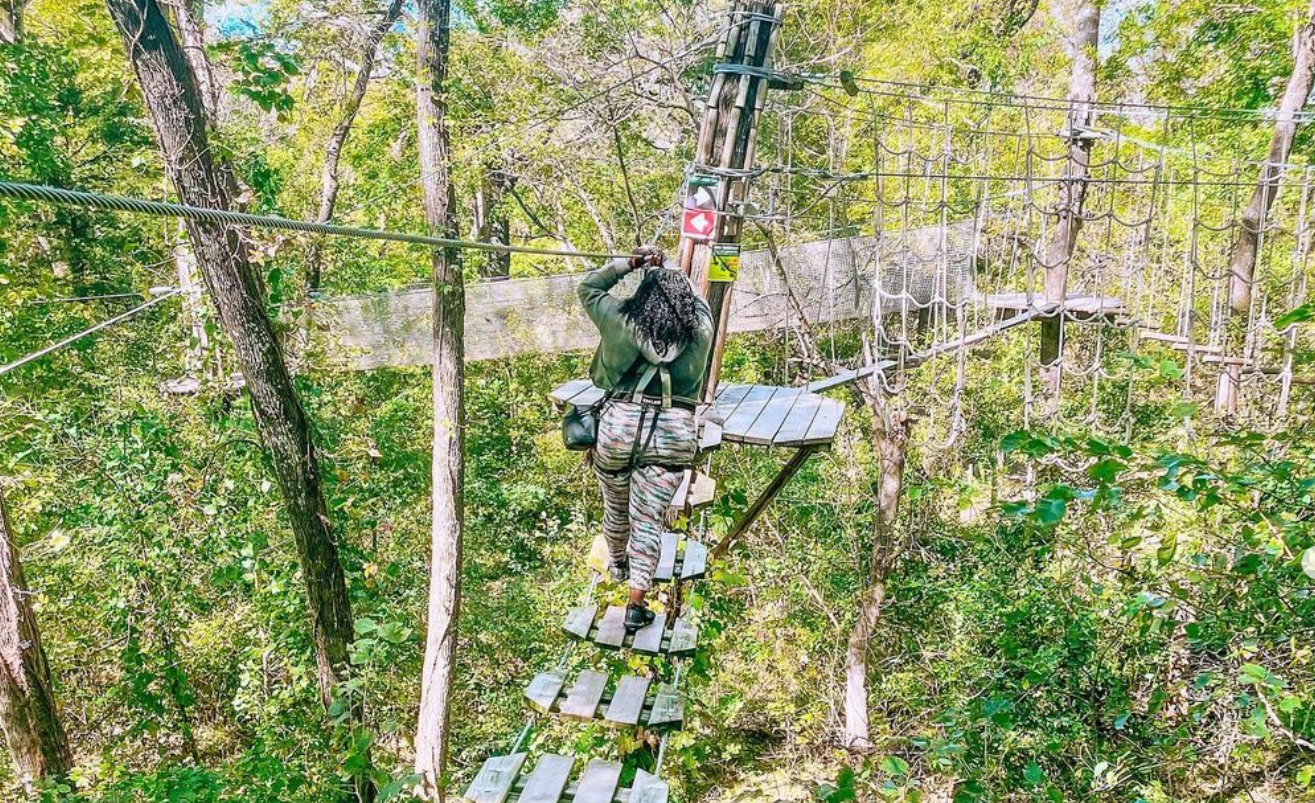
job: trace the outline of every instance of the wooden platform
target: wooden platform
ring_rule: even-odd
[[[624,630],[625,606],[608,606],[599,617],[600,606],[589,605],[571,608],[562,627],[566,633],[578,639],[591,641],[602,648],[617,650],[627,648],[648,655],[669,654],[675,656],[690,654],[697,649],[698,633],[686,615],[682,616],[668,629],[668,614],[659,612],[651,625],[632,634]]]
[[[1162,343],[1173,349],[1181,351],[1190,351],[1194,353],[1205,355],[1212,354],[1217,355],[1222,354],[1223,349],[1219,346],[1196,342],[1184,336],[1173,334],[1163,333],[1153,329],[1142,327],[1139,331],[1139,337],[1143,340]]]
[[[537,674],[525,692],[525,698],[533,708],[544,714],[556,714],[568,719],[583,721],[601,720],[605,724],[616,727],[643,727],[651,729],[678,729],[683,723],[685,705],[684,698],[671,685],[655,683],[651,678],[633,675],[622,676],[615,684],[611,684],[607,675],[594,671],[584,671],[570,684],[561,673],[549,672]]]
[[[721,386],[711,410],[704,414],[704,419],[713,423],[720,421],[722,442],[780,447],[820,446],[830,444],[835,437],[845,407],[841,402],[812,393],[803,388],[735,384]],[[562,405],[589,406],[602,398],[603,392],[587,379],[578,379],[564,384],[550,392],[550,398]]]
[[[564,800],[573,803],[666,803],[669,796],[669,785],[643,770],[637,770],[632,786],[628,788],[620,786],[623,764],[597,759],[591,760],[577,780],[570,781],[577,760],[570,757],[544,754],[532,771],[525,771],[528,753],[517,753],[488,759],[464,794],[458,799],[467,803],[559,803]]]
[[[1067,296],[1060,307],[1067,316],[1081,320],[1097,318],[1113,318],[1126,312],[1126,305],[1118,298],[1076,294]],[[999,310],[1007,316],[1024,312],[1035,311],[1041,313],[1041,317],[1054,317],[1058,311],[1055,303],[1044,300],[1039,294],[1015,293],[1000,293],[983,295],[983,300],[988,308]]]

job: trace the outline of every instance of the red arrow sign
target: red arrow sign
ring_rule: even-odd
[[[693,239],[705,240],[710,237],[716,222],[716,214],[710,211],[696,210],[686,210],[684,214],[682,232],[684,236]]]

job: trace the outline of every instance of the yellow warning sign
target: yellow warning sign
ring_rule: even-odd
[[[713,253],[709,269],[709,280],[719,282],[734,282],[737,277],[740,265],[740,257],[738,251],[733,253]]]

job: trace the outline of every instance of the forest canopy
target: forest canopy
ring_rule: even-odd
[[[656,775],[673,801],[1241,803],[1315,801],[1315,309],[1308,297],[1315,198],[1311,164],[1315,5],[1295,0],[981,0],[971,3],[598,0],[0,0],[0,726],[11,761],[0,762],[0,800],[162,803],[460,800],[488,760],[516,754],[617,762],[625,795]],[[669,515],[682,550],[722,543],[696,581],[665,586],[656,609],[696,624],[697,648],[601,651],[562,632],[572,608],[624,604],[597,551],[604,513],[594,470],[562,445],[556,388],[589,375],[594,333],[575,296],[583,271],[653,242],[728,305],[709,382],[756,401],[694,465],[716,492]],[[531,708],[526,687],[544,672],[644,677],[646,717],[666,684],[684,703],[680,728],[618,727]],[[406,235],[411,243],[19,199],[14,185],[36,185]],[[739,274],[701,282],[714,252],[682,218],[698,186],[716,187],[720,244],[734,244]],[[823,437],[806,439],[819,410],[842,410]],[[756,67],[737,30],[763,36]],[[772,442],[808,409],[795,441]],[[769,398],[790,399],[767,431]]]

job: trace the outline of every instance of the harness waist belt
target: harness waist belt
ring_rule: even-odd
[[[680,398],[672,398],[670,407],[685,410],[692,413],[697,412],[697,404]],[[609,393],[606,398],[613,399],[624,401],[633,401],[632,391],[618,391]],[[643,394],[639,403],[660,407],[663,401],[661,397]]]

